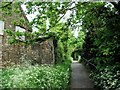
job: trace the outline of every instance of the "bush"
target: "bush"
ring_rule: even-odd
[[[81,55],[82,61],[86,63],[90,68],[92,72],[92,74],[91,75],[94,80],[95,84],[98,88],[102,88],[99,90],[120,90],[120,74],[119,76],[120,70],[120,63],[119,59],[120,53],[119,47],[120,49],[120,38],[119,40],[120,34],[120,30],[118,29],[120,26],[120,16],[115,13],[117,12],[114,7],[111,11],[110,8],[111,6],[107,5],[109,6],[105,7],[106,3],[90,3],[89,5],[92,5],[90,9],[90,6],[89,6],[87,10],[85,7],[86,13],[83,19],[83,23],[82,27],[86,32],[85,42],[84,42],[82,54]],[[119,64],[116,64],[117,63]]]
[[[69,76],[70,76],[69,72],[69,68],[68,66],[70,65],[61,65],[51,66],[45,65],[41,66],[35,65],[37,66],[20,67],[14,68],[8,68],[0,71],[1,72],[2,72],[0,76],[2,80],[1,79],[2,83],[1,82],[0,87],[5,88],[42,88],[40,89],[48,88],[52,89],[55,88],[59,89],[63,88],[67,88],[69,81]]]
[[[90,75],[90,76],[94,81],[95,86],[99,89],[102,90],[113,90],[111,89],[116,90],[120,90],[120,81],[119,83],[120,77],[120,72],[118,68],[114,66],[110,67],[112,66],[107,66],[103,69],[105,70],[101,69],[97,72],[93,71],[92,72]]]

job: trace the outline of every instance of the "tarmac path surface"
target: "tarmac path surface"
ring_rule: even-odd
[[[71,71],[72,69],[71,76],[71,90],[84,90],[82,89],[87,90],[94,90],[94,88],[92,87],[94,87],[92,82],[89,78],[89,74],[84,66],[80,63],[76,61],[73,61],[71,65]]]

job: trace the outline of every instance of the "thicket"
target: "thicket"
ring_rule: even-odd
[[[120,72],[120,63],[119,59],[120,53],[119,47],[120,48],[120,26],[120,17],[119,10],[114,6],[110,3],[102,3],[98,2],[100,3],[90,3],[85,6],[90,7],[89,9],[86,9],[86,14],[83,19],[83,23],[82,27],[86,30],[86,36],[85,41],[83,47],[83,51],[81,55],[82,57],[82,61],[86,63],[90,68],[91,72],[91,78],[94,80],[95,84],[95,85],[98,89],[107,90],[111,89],[118,90],[120,89],[120,76],[119,78]],[[119,5],[120,5],[120,1],[118,4]],[[115,4],[117,5],[117,3]]]

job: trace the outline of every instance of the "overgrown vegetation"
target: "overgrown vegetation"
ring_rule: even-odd
[[[2,77],[0,81],[1,81],[0,87],[5,88],[32,88],[49,89],[64,89],[68,88],[70,75],[70,68],[69,64],[62,64],[60,65],[61,64],[54,66],[45,65],[39,66],[40,65],[31,66],[31,65],[20,67],[22,66],[18,67],[12,67],[6,68],[0,71],[0,77]]]
[[[86,3],[83,10],[85,9],[86,10],[83,19],[83,23],[82,27],[87,31],[86,34],[85,42],[83,46],[82,57],[82,61],[86,63],[90,67],[92,74],[91,72],[91,76],[95,83],[95,86],[99,88],[97,89],[102,89],[107,90],[112,89],[116,90],[120,89],[120,81],[119,83],[120,77],[119,79],[120,71],[120,66],[119,62],[120,50],[119,52],[120,44],[120,39],[119,41],[120,33],[120,28],[119,30],[120,24],[120,19],[119,10],[115,8],[116,7],[112,5],[112,3],[105,3],[98,2],[100,3]],[[120,1],[118,4],[119,5]],[[117,3],[116,4],[117,6]]]
[[[9,30],[6,32],[11,35],[12,43],[23,42],[21,43],[30,44],[36,42],[41,42],[49,38],[50,37],[52,37],[54,41],[55,51],[55,55],[56,63],[60,62],[66,62],[66,60],[71,60],[67,58],[69,58],[73,50],[76,54],[77,55],[81,55],[82,59],[80,60],[90,67],[91,73],[91,77],[94,81],[95,82],[95,86],[99,88],[99,89],[106,90],[112,89],[116,90],[120,89],[120,77],[119,79],[120,71],[120,63],[119,59],[120,53],[119,47],[120,49],[120,28],[119,30],[120,24],[120,1],[116,2],[60,2],[62,3],[56,2],[27,2],[25,3],[27,7],[27,14],[33,14],[37,11],[38,11],[38,15],[30,22],[30,26],[33,27],[33,26],[37,28],[39,32],[29,33],[22,33],[18,32],[14,33]],[[66,69],[55,68],[47,67],[41,67],[41,70],[39,67],[38,72],[42,70],[42,68],[44,68],[46,73],[49,73],[47,69],[51,71],[49,72],[51,73],[47,76],[52,75],[55,73],[55,77],[52,77],[53,79],[57,78],[56,80],[58,79],[56,76],[60,77],[64,82],[63,77],[69,78],[64,75],[69,75],[67,74],[60,74],[64,76],[59,76],[56,72],[60,72],[60,70],[63,70],[63,72],[66,72]],[[39,81],[45,83],[45,86],[43,83],[43,87],[48,88],[46,85],[50,86],[52,88],[55,86],[59,86],[55,88],[65,88],[63,84],[67,85],[68,80],[62,84],[61,83],[61,82],[63,82],[58,80],[53,84],[47,85],[49,84],[43,81]],[[60,21],[65,15],[67,11],[71,11],[70,17],[64,23],[60,23]],[[17,37],[21,36],[24,35],[25,37],[29,37],[25,41],[21,41],[14,39]],[[78,27],[79,34],[77,38],[74,38],[72,33],[71,32],[77,29]],[[46,28],[46,22],[44,22],[48,19],[49,21],[49,29]],[[9,7],[5,6],[8,12],[9,10],[8,15],[10,15]],[[50,83],[54,83],[51,80],[47,78]],[[33,71],[37,72],[37,70],[36,69],[32,69]],[[23,87],[20,83],[18,87]],[[32,85],[34,86],[32,87],[36,87],[36,83]],[[60,82],[60,84],[61,85],[59,85],[55,83]],[[11,83],[10,86],[14,87]],[[33,74],[29,72],[31,76]],[[9,77],[7,80],[11,80]],[[28,84],[30,83],[30,86],[31,84],[28,80]],[[46,75],[43,71],[41,72]],[[6,70],[3,74],[7,72]],[[18,76],[20,75],[16,74],[14,74]],[[20,4],[22,3],[18,3],[16,4]],[[20,69],[20,71],[22,70],[24,69]],[[53,74],[52,72],[51,70],[53,70]],[[37,79],[35,79],[38,83]],[[31,67],[33,68],[34,66]],[[8,71],[9,73],[9,68]],[[24,79],[27,80],[29,79]]]
[[[120,73],[119,68],[118,70],[119,65],[114,65],[116,66],[107,66],[102,69],[96,69],[99,71],[95,71],[91,72],[90,77],[94,80],[94,84],[95,84],[97,89],[98,89],[111,90],[109,89],[119,90],[120,88],[120,82],[119,84],[120,76],[119,78]]]

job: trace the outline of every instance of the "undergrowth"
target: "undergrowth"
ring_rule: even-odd
[[[69,71],[69,65],[67,64],[59,64],[57,65],[46,65],[38,66],[40,65],[30,66],[32,65],[25,67],[27,66],[23,67],[11,67],[4,69],[1,70],[0,73],[1,71],[0,77],[2,77],[0,81],[2,81],[0,85],[0,87],[5,88],[33,88],[50,89],[63,89],[68,88],[70,74]]]

